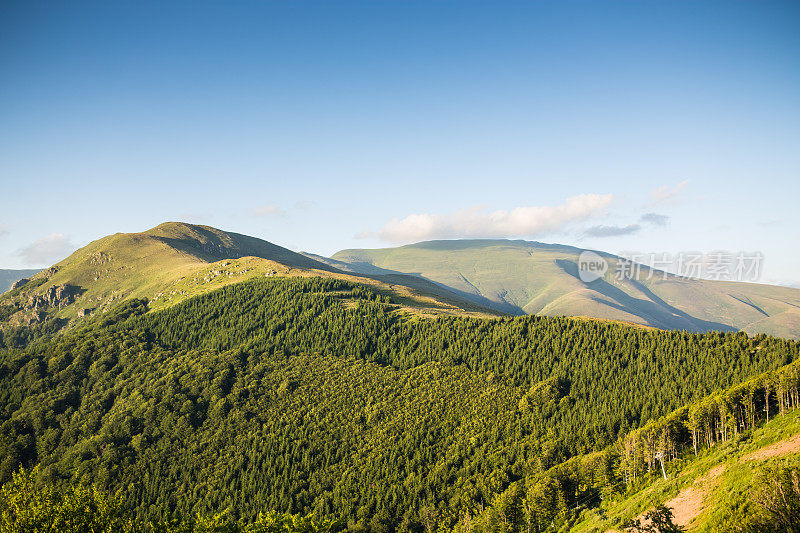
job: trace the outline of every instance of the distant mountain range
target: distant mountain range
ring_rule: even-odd
[[[55,319],[67,324],[106,310],[128,298],[149,298],[151,308],[158,309],[219,287],[260,276],[312,276],[335,277],[368,284],[388,295],[413,313],[489,316],[532,314],[552,316],[563,315],[626,322],[663,329],[741,331],[791,338],[800,337],[800,289],[748,283],[706,281],[663,275],[643,267],[637,276],[618,279],[615,274],[620,257],[598,252],[610,266],[602,278],[586,283],[579,276],[578,261],[582,248],[515,240],[470,240],[432,241],[394,248],[341,250],[331,258],[289,250],[260,239],[205,226],[171,222],[143,232],[110,235],[93,242],[52,267],[42,271],[0,271],[0,288],[6,291],[17,278],[32,278],[25,286],[0,295],[0,307],[4,306],[5,326],[32,326]]]
[[[0,269],[0,293],[9,290],[13,284],[19,280],[33,275],[40,271],[35,269]]]
[[[747,283],[698,280],[670,275],[665,280],[662,272],[643,267],[632,276],[617,278],[618,266],[623,259],[614,255],[597,252],[609,265],[602,278],[586,283],[579,276],[578,261],[583,249],[568,246],[516,240],[444,240],[424,242],[395,248],[342,250],[333,255],[334,260],[348,264],[354,272],[367,272],[377,268],[416,275],[443,285],[474,301],[511,314],[525,314],[582,316],[630,322],[665,329],[681,329],[701,332],[713,330],[730,331],[743,330],[751,334],[763,333],[796,339],[800,333],[800,290],[786,287]]]

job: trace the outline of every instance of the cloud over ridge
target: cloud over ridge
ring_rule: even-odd
[[[401,243],[435,239],[476,238],[504,238],[533,236],[560,230],[572,223],[601,215],[614,198],[613,194],[584,194],[567,198],[563,204],[555,206],[521,206],[509,211],[505,210],[487,211],[485,206],[476,206],[444,215],[423,213],[409,215],[401,219],[395,218],[376,233],[362,233],[361,237],[376,236],[383,241]]]
[[[28,264],[38,266],[51,264],[65,257],[70,253],[75,250],[76,246],[71,241],[68,237],[60,233],[53,233],[34,242],[18,251],[18,255],[24,259]]]
[[[641,228],[641,224],[632,224],[625,226],[614,226],[600,225],[591,227],[586,230],[585,235],[592,237],[607,237],[622,236],[637,233]]]
[[[639,218],[639,222],[624,226],[604,225],[598,225],[587,228],[584,235],[588,237],[594,237],[599,238],[623,236],[638,233],[646,225],[656,227],[663,227],[667,225],[670,217],[668,216],[656,213],[645,213]]]

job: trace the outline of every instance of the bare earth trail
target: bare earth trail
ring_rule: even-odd
[[[747,455],[742,458],[743,461],[762,461],[774,457],[778,457],[789,454],[800,452],[800,434],[796,434],[796,435],[760,449]]]
[[[710,470],[707,474],[696,479],[692,485],[683,489],[673,498],[665,502],[665,507],[672,508],[674,523],[687,529],[691,524],[704,510],[704,500],[714,486],[715,481],[724,470],[725,465],[718,465]],[[763,461],[771,458],[784,456],[794,453],[800,453],[800,433],[792,436],[743,456],[739,461]],[[606,533],[619,533],[614,530],[610,530]],[[644,515],[640,515],[641,520]]]
[[[697,479],[691,486],[681,490],[677,496],[665,503],[666,506],[672,509],[675,523],[684,527],[688,527],[694,519],[700,515],[704,508],[704,499],[713,487],[714,481],[724,470],[724,464],[713,468],[705,475]],[[740,461],[761,461],[794,453],[800,452],[800,433],[741,457]]]
[[[674,523],[681,526],[686,527],[702,512],[704,500],[715,480],[724,470],[724,464],[713,468],[705,475],[695,480],[692,486],[681,490],[678,495],[665,503],[665,507],[672,508]]]

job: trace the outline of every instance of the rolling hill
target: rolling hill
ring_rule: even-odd
[[[393,298],[412,312],[432,314],[468,314],[496,316],[499,312],[461,296],[455,291],[415,276],[393,273],[356,274],[259,239],[206,226],[169,222],[143,232],[113,234],[92,242],[51,267],[35,274],[22,286],[0,295],[0,329],[23,326],[34,327],[48,325],[49,330],[76,323],[89,316],[103,313],[120,302],[134,298],[147,298],[152,309],[168,307],[195,295],[257,277],[317,276],[350,280],[369,285]]]
[[[556,509],[538,517],[543,532],[552,523],[565,530],[582,522],[612,526],[648,507],[641,499],[659,480],[650,448],[656,436],[675,453],[666,468],[672,477],[693,451],[690,422],[706,436],[699,458],[716,453],[718,442],[742,441],[774,416],[798,406],[800,345],[796,341],[736,332],[693,334],[602,320],[526,315],[510,290],[501,299],[514,317],[483,307],[500,303],[471,273],[453,288],[411,272],[401,272],[376,264],[296,253],[268,242],[204,226],[168,222],[145,232],[112,235],[94,242],[0,297],[0,513],[0,521],[8,508],[52,509],[18,501],[41,494],[30,487],[47,487],[45,494],[113,494],[131,528],[94,528],[98,531],[140,531],[145,523],[157,531],[254,531],[265,516],[289,520],[335,520],[338,530],[369,532],[471,531],[522,531],[523,509]],[[505,244],[469,251],[471,242],[449,242],[438,260],[471,252],[475,269],[495,270],[498,282],[510,283],[509,271],[531,269],[520,252]],[[527,258],[538,257],[530,283],[547,281],[551,262],[578,281],[572,258],[580,250],[541,244],[545,250],[526,250]],[[601,280],[596,294],[628,304],[612,280]],[[684,488],[692,472],[688,471],[663,499]],[[768,310],[753,295],[738,298]],[[455,257],[449,266],[458,270],[466,259]],[[323,531],[292,526],[281,531]],[[206,519],[226,522],[211,530]],[[673,314],[691,324],[697,318]]]
[[[376,268],[423,277],[459,292],[463,296],[509,314],[520,314],[584,316],[629,322],[666,329],[679,329],[702,332],[714,330],[729,331],[742,330],[751,334],[763,333],[790,338],[800,337],[800,289],[748,283],[699,280],[672,276],[665,279],[661,272],[642,267],[638,274],[617,280],[616,271],[622,259],[614,255],[598,252],[610,265],[603,277],[590,283],[583,282],[578,275],[578,258],[585,250],[575,247],[517,240],[458,240],[453,241],[431,241],[393,248],[343,250],[334,254],[333,260],[349,264],[353,272],[368,272]]]
[[[272,511],[341,519],[339,528],[354,532],[462,531],[476,533],[524,530],[523,508],[556,510],[537,519],[543,532],[551,522],[564,532],[604,501],[618,501],[658,479],[644,445],[660,434],[681,455],[666,464],[670,476],[692,452],[686,421],[694,406],[701,406],[699,432],[722,428],[739,412],[742,436],[786,409],[785,396],[797,388],[800,345],[794,341],[732,333],[691,334],[598,321],[530,316],[497,319],[409,316],[392,300],[360,284],[334,278],[271,276],[230,284],[153,312],[143,300],[131,299],[56,336],[41,338],[24,346],[0,346],[0,500],[0,520],[10,517],[20,526],[10,531],[85,531],[91,528],[26,527],[27,514],[4,512],[39,493],[31,487],[50,486],[57,495],[76,485],[116,496],[125,512],[140,528],[98,528],[94,531],[265,531],[251,526]],[[229,522],[227,528],[192,527],[194,517],[218,517]],[[620,442],[633,443],[640,452],[628,459],[615,452]],[[315,528],[280,528],[288,533],[323,531]],[[712,441],[699,452],[717,449]],[[151,520],[166,527],[145,527]]]

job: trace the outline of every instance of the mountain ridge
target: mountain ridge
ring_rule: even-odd
[[[409,273],[430,279],[445,286],[489,301],[496,309],[511,314],[528,314],[582,316],[624,321],[666,329],[681,329],[700,332],[714,330],[729,331],[742,330],[752,334],[764,333],[796,338],[800,335],[800,291],[792,288],[743,282],[713,281],[666,275],[661,271],[640,265],[636,274],[618,277],[616,273],[624,270],[624,259],[610,253],[564,245],[520,240],[474,239],[457,241],[437,240],[390,248],[340,250],[331,257],[335,260],[348,263],[357,271],[375,267]],[[594,252],[607,262],[608,268],[603,277],[588,283],[580,279],[578,267],[580,253]]]
[[[748,283],[698,280],[674,276],[643,266],[636,276],[615,277],[623,259],[610,253],[592,250],[609,264],[605,276],[588,283],[580,279],[578,256],[587,250],[573,246],[533,241],[496,239],[434,240],[393,248],[345,249],[328,258],[307,252],[295,252],[258,238],[202,225],[168,221],[144,232],[110,234],[91,243],[49,268],[31,276],[28,285],[0,295],[0,305],[11,326],[33,326],[51,319],[67,323],[106,310],[117,301],[132,298],[148,298],[154,309],[171,305],[199,293],[257,276],[309,276],[336,277],[368,284],[394,297],[414,312],[460,314],[570,316],[622,322],[657,328],[693,331],[744,331],[751,335],[763,333],[789,338],[800,337],[800,289]]]
[[[206,226],[175,222],[166,222],[148,230],[132,233],[116,233],[93,241],[52,266],[35,274],[18,288],[0,295],[0,329],[50,326],[48,330],[57,329],[98,313],[104,313],[123,300],[142,298],[149,300],[151,309],[159,309],[220,287],[258,277],[309,276],[334,277],[366,284],[398,301],[406,310],[417,313],[471,314],[495,316],[499,313],[487,306],[462,298],[457,292],[428,281],[401,273],[361,274],[345,270],[258,238]]]

